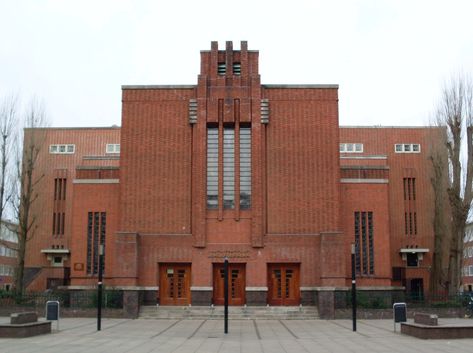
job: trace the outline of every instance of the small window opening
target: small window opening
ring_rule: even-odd
[[[418,254],[416,253],[407,253],[407,266],[410,267],[418,267]]]

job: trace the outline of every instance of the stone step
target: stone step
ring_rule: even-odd
[[[287,307],[232,307],[229,307],[229,319],[271,319],[275,320],[282,319],[319,319],[318,309],[313,306]],[[223,306],[212,307],[204,306],[187,306],[181,307],[171,306],[141,306],[139,317],[145,319],[224,319],[224,310]]]

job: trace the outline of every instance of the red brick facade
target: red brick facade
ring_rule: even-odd
[[[325,290],[344,290],[351,285],[350,249],[358,233],[359,285],[377,290],[393,290],[403,286],[416,291],[428,289],[433,240],[432,221],[432,193],[429,174],[429,145],[435,128],[366,128],[338,127],[338,85],[261,85],[258,69],[258,52],[249,50],[245,41],[237,51],[228,41],[224,51],[213,42],[211,51],[201,51],[201,69],[196,86],[123,86],[122,129],[47,129],[47,144],[75,143],[75,153],[70,155],[50,154],[47,148],[42,155],[41,166],[48,165],[41,196],[40,234],[29,249],[29,266],[48,268],[47,254],[38,252],[56,243],[66,250],[63,266],[70,269],[70,288],[88,288],[97,282],[93,261],[98,234],[105,228],[105,285],[124,289],[145,291],[147,300],[165,303],[208,304],[218,302],[219,266],[226,255],[234,265],[234,302],[263,305],[267,303],[308,304],[323,300]],[[64,170],[68,188],[64,205],[66,216],[64,234],[58,237],[51,236],[51,218],[55,208],[53,188],[56,170]],[[251,137],[251,207],[246,206],[243,137],[244,128]],[[211,158],[209,153],[211,130],[215,132],[216,150],[215,208],[207,205]],[[45,288],[47,276],[62,276],[45,270],[31,282],[30,288]],[[120,157],[106,155],[106,143],[120,144]],[[340,144],[362,144],[361,151],[340,152]],[[417,151],[395,152],[395,144],[408,144]],[[407,267],[407,253],[411,261],[423,259]]]

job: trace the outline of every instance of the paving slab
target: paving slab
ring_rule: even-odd
[[[96,331],[96,320],[91,318],[65,318],[60,320],[60,331],[53,330],[53,334],[17,339],[0,339],[0,352],[4,353],[80,353],[110,352],[115,353],[149,353],[153,352],[172,353],[294,353],[341,352],[395,352],[404,353],[415,352],[472,353],[473,339],[445,340],[428,341],[402,335],[398,331],[393,333],[393,322],[389,320],[357,320],[357,332],[352,332],[352,321],[345,320],[229,320],[229,334],[223,334],[223,320],[190,320],[102,319],[102,331]],[[472,319],[442,319],[442,323],[457,325],[473,324]],[[0,317],[0,322],[7,319]]]

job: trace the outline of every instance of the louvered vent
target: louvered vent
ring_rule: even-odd
[[[267,99],[262,99],[261,102],[261,123],[264,124],[268,124],[269,122],[269,100]]]
[[[236,62],[234,63],[233,64],[233,75],[240,76],[241,74],[241,64],[240,62]]]
[[[218,75],[223,76],[226,74],[226,63],[222,62],[218,63],[217,71]]]
[[[196,124],[197,122],[197,112],[198,104],[196,99],[190,99],[189,102],[189,123],[192,124]]]

